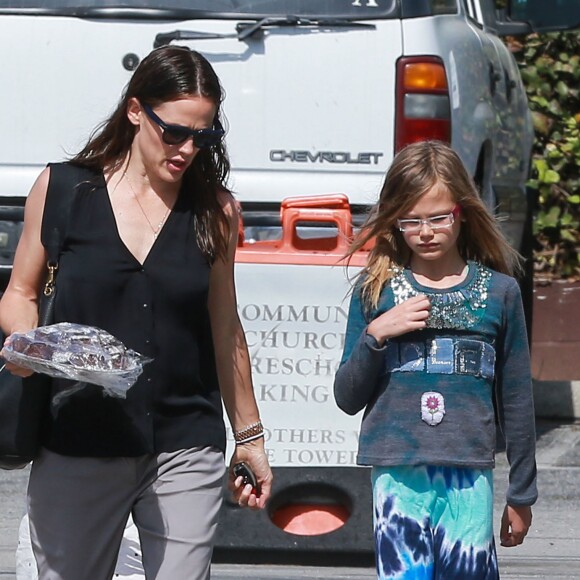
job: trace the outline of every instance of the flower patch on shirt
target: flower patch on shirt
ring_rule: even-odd
[[[438,392],[430,391],[422,394],[421,401],[421,417],[424,422],[431,426],[439,425],[443,419],[446,412],[445,409],[445,401],[443,395]]]

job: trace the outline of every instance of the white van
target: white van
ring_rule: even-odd
[[[369,550],[369,537],[356,527],[371,515],[357,506],[365,502],[354,463],[358,419],[339,414],[330,395],[333,373],[341,354],[346,312],[342,299],[348,287],[333,283],[326,262],[309,259],[308,245],[273,264],[251,252],[250,244],[280,236],[280,205],[288,197],[310,198],[298,218],[302,230],[331,231],[345,227],[345,211],[356,225],[377,196],[384,175],[396,151],[409,142],[431,138],[450,142],[475,178],[485,202],[503,217],[502,226],[514,246],[530,256],[530,202],[526,190],[533,131],[525,93],[515,60],[499,36],[580,25],[580,3],[576,0],[508,0],[502,12],[489,0],[0,0],[0,269],[9,273],[21,225],[23,203],[32,183],[47,162],[61,160],[79,150],[95,126],[109,115],[132,72],[152,48],[172,43],[198,50],[212,62],[226,90],[227,141],[232,163],[231,187],[242,204],[246,243],[240,251],[238,281],[241,314],[251,348],[257,397],[269,428],[268,441],[273,466],[280,470],[270,515],[288,499],[346,504],[352,524],[339,535],[289,540],[262,515],[238,521],[235,509],[225,515],[223,547],[315,547],[321,551],[344,546]],[[312,198],[319,198],[335,215],[328,220]],[[319,482],[308,492],[306,480]]]
[[[374,201],[381,180],[396,150],[413,139],[438,138],[450,141],[480,185],[485,199],[507,218],[503,224],[514,245],[520,248],[528,202],[525,191],[532,134],[526,99],[516,64],[497,34],[528,31],[530,26],[498,20],[493,0],[65,0],[0,0],[0,135],[0,194],[6,207],[20,206],[40,169],[48,162],[62,159],[79,149],[97,123],[108,115],[138,62],[155,47],[172,42],[201,51],[213,64],[226,90],[227,139],[233,167],[231,185],[244,206],[247,226],[267,222],[266,215],[276,216],[280,201],[287,197],[345,192],[356,215]],[[512,16],[535,21],[535,25],[557,27],[562,22],[573,24],[577,1],[563,0],[547,3],[537,0],[510,0]],[[9,269],[18,229],[6,223],[0,236],[0,264]]]

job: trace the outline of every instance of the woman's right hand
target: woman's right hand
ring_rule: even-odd
[[[5,362],[5,369],[14,375],[19,377],[26,378],[34,374],[34,371],[26,368],[15,365],[13,363]],[[0,350],[0,352],[0,358],[2,355]]]
[[[367,333],[374,337],[381,346],[387,340],[394,337],[425,328],[427,319],[430,315],[431,305],[430,301],[426,295],[417,295],[401,303],[380,315],[369,324],[367,328]]]
[[[270,497],[273,477],[271,469],[264,448],[264,439],[260,439],[241,445],[236,445],[230,464],[229,473],[229,488],[233,495],[235,501],[242,507],[248,506],[252,509],[263,509]],[[242,486],[242,477],[236,477],[233,472],[234,465],[241,462],[246,463],[254,473],[258,482],[260,490],[258,494],[253,492],[250,485]]]
[[[4,365],[5,369],[14,375],[24,378],[31,376],[35,372],[31,370],[17,365],[13,363],[9,362],[4,359],[4,347],[10,344],[12,335],[10,335],[5,339],[2,350],[0,350],[0,357],[5,361]]]

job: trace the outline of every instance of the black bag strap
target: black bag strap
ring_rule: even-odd
[[[50,163],[50,174],[41,228],[41,242],[47,251],[48,257],[47,267],[48,273],[44,289],[44,295],[48,297],[53,294],[59,258],[66,236],[68,223],[74,197],[80,185],[87,182],[94,177],[94,173],[89,169],[67,163]]]
[[[74,196],[80,184],[88,181],[95,175],[92,171],[86,168],[66,163],[50,163],[50,175],[41,228],[41,241],[48,254],[49,263],[56,266],[65,240],[68,222]]]

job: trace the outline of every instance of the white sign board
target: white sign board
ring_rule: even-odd
[[[239,314],[245,331],[251,357],[254,389],[266,434],[266,444],[271,466],[355,466],[361,416],[348,416],[337,407],[333,395],[334,376],[342,355],[348,311],[350,284],[345,266],[267,264],[236,263],[236,281]],[[228,421],[228,457],[233,449],[233,438]],[[351,268],[348,275],[353,276],[357,272]]]

